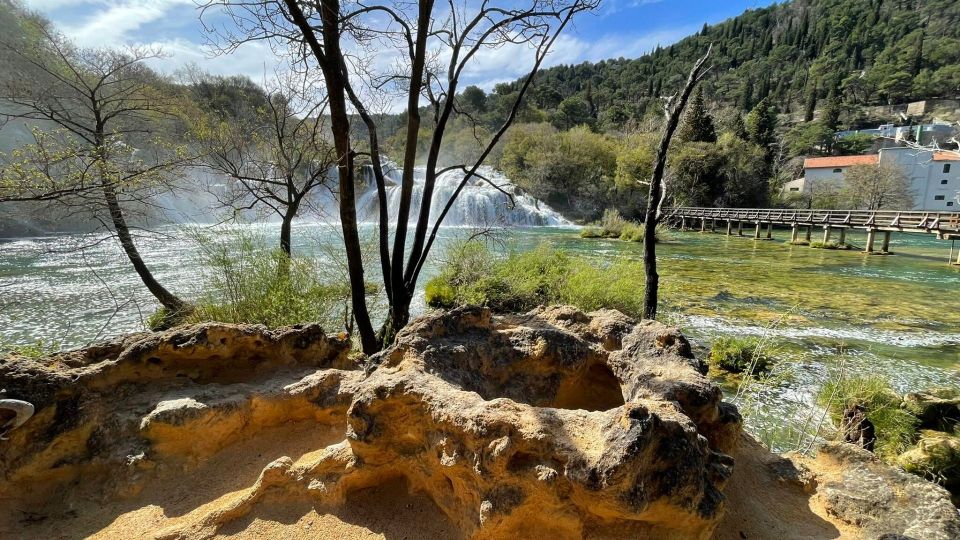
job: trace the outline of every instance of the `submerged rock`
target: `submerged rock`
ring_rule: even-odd
[[[561,306],[499,317],[482,308],[461,308],[415,319],[399,334],[394,345],[357,366],[349,360],[347,338],[326,336],[316,325],[270,330],[257,326],[205,325],[137,335],[40,361],[17,357],[0,362],[0,384],[13,398],[35,402],[37,413],[0,444],[0,537],[205,538],[221,535],[286,538],[383,536],[418,538],[661,538],[756,537],[762,506],[780,504],[779,538],[800,531],[930,532],[931,538],[957,525],[944,510],[942,489],[879,464],[856,461],[826,471],[771,455],[741,433],[741,417],[705,376],[706,368],[677,329],[606,310],[589,313]],[[906,495],[880,501],[883,511],[857,506],[845,488]],[[822,500],[822,528],[797,509]],[[906,509],[923,506],[932,518]],[[844,470],[860,476],[847,481]]]

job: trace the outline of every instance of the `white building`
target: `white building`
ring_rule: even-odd
[[[914,196],[914,207],[903,210],[960,211],[960,205],[957,200],[960,189],[960,156],[955,152],[935,152],[906,147],[882,148],[878,154],[867,155],[809,158],[804,161],[804,177],[784,184],[783,192],[812,194],[818,186],[824,186],[829,183],[842,184],[845,172],[852,166],[863,165],[891,164],[901,169],[909,180]]]

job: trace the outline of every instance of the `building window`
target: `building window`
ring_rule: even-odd
[[[948,180],[944,179],[945,180],[941,180],[940,184],[942,185],[946,185],[948,184]]]
[[[945,196],[943,195],[936,195],[934,198],[934,200],[939,201],[945,200]]]
[[[944,164],[943,167],[943,173],[949,173],[951,169],[951,164]]]
[[[842,168],[835,168],[834,170],[833,168],[833,173],[841,173],[843,172]],[[944,171],[947,172],[949,171]]]
[[[948,201],[950,202],[947,202],[946,206],[950,207],[954,206],[954,202],[952,201]]]
[[[789,191],[794,192],[798,192],[799,190],[799,188],[797,187],[791,187],[789,190]]]

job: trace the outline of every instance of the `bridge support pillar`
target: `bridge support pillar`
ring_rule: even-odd
[[[704,217],[705,218],[701,218],[701,224],[700,233],[705,232],[706,228],[706,218]]]
[[[881,252],[885,254],[889,254],[889,243],[891,235],[891,231],[884,231],[884,235],[882,243]]]
[[[840,228],[839,233],[839,238],[838,242],[841,246],[845,244],[846,228]]]
[[[715,232],[716,226],[716,219],[711,219],[710,228],[710,232]]]
[[[726,234],[727,236],[731,236],[732,232],[732,220],[728,219],[727,221],[726,230]]]
[[[808,225],[806,226],[805,235],[805,241],[809,244],[811,240],[813,226],[812,225]]]
[[[794,224],[791,228],[791,237],[790,241],[792,245],[793,244],[797,242],[798,234],[798,226]]]
[[[687,229],[687,222],[686,217],[682,217],[681,219],[680,226],[680,230],[683,231]]]
[[[827,244],[829,242],[831,235],[832,231],[832,227],[830,225],[826,225],[825,227],[824,225],[824,231],[823,238],[822,240],[823,244]]]
[[[874,245],[876,233],[876,228],[868,228],[867,231],[867,235],[866,244],[863,252],[868,254],[873,253],[874,249]]]
[[[760,239],[761,223],[762,222],[757,221],[755,225],[755,230],[753,238],[756,240],[756,239]]]
[[[767,224],[766,235],[766,239],[772,239],[772,232],[773,224],[774,223],[770,222]]]
[[[737,235],[739,236],[743,236],[742,228],[743,222],[739,220],[738,219],[737,226]]]

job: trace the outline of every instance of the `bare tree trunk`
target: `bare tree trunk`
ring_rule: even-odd
[[[174,314],[183,312],[186,307],[186,303],[163,287],[154,277],[142,259],[131,235],[127,224],[114,187],[108,181],[103,182],[103,192],[115,231],[120,241],[121,246],[141,280],[154,297],[169,311]]]
[[[670,98],[665,106],[666,124],[657,151],[649,188],[644,227],[644,249],[643,256],[645,272],[645,285],[643,315],[645,319],[655,319],[657,313],[659,278],[656,255],[656,228],[661,218],[660,209],[664,194],[663,179],[669,147],[681,115],[694,88],[704,72],[703,66],[710,54],[710,48],[707,53],[696,62],[681,93]]]
[[[314,36],[313,29],[296,0],[285,0],[286,6],[321,68],[326,83],[329,102],[331,126],[338,160],[339,186],[339,210],[346,254],[351,293],[351,304],[363,351],[368,354],[378,351],[380,346],[373,328],[366,303],[365,283],[361,249],[357,224],[353,159],[353,152],[350,141],[350,122],[345,101],[345,72],[341,69],[344,64],[339,42],[339,0],[321,0],[321,11],[323,48]]]
[[[286,210],[282,217],[280,233],[280,248],[289,259],[292,255],[292,223],[298,211],[299,203],[295,203],[287,206]]]

